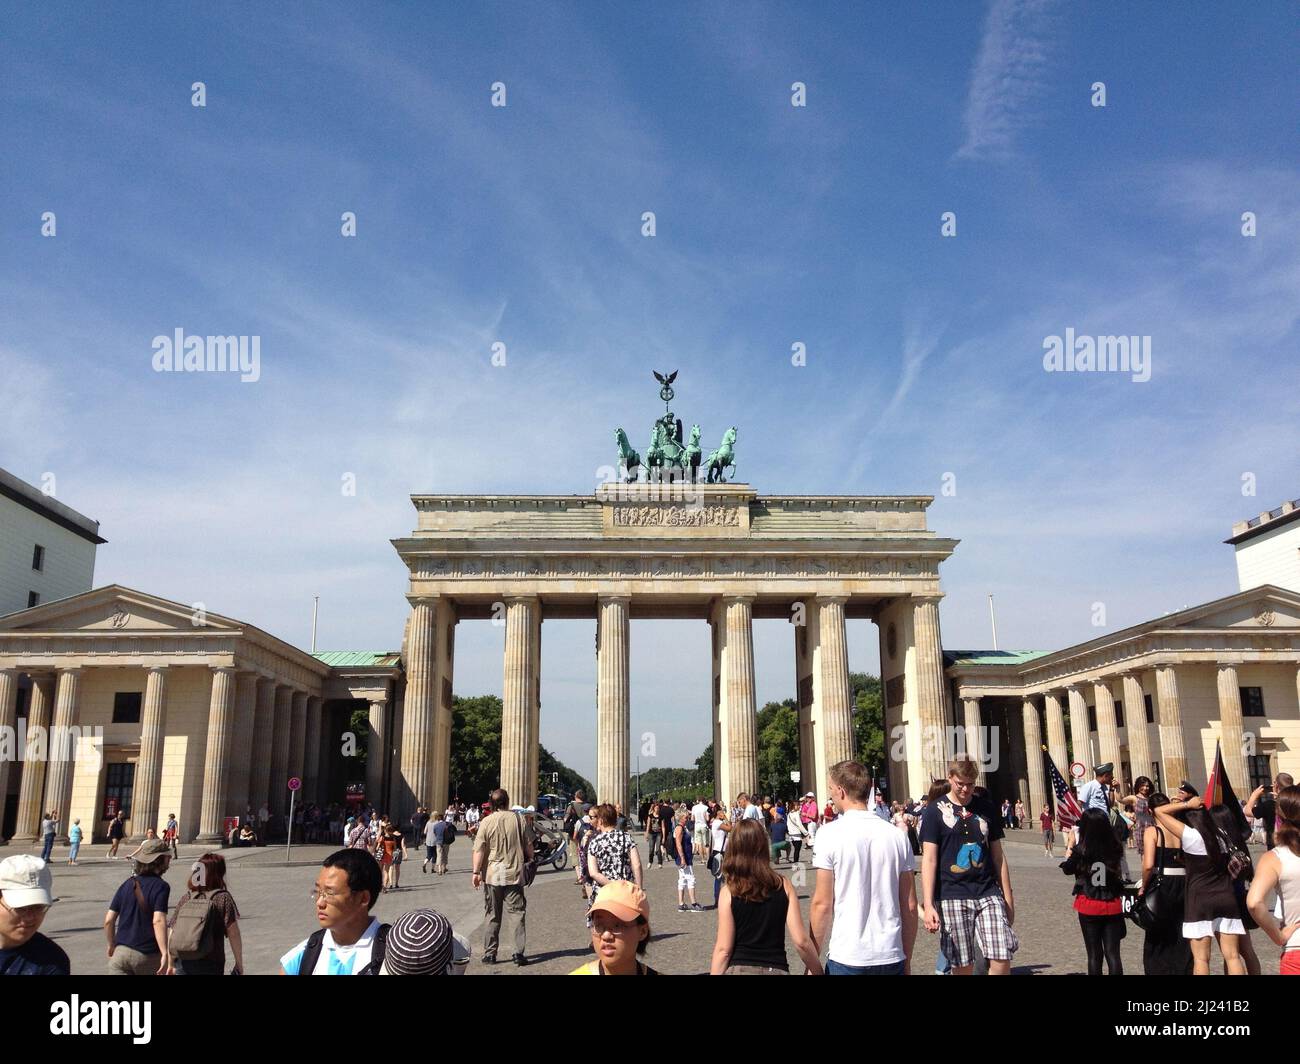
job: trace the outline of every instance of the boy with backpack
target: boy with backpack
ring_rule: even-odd
[[[369,915],[383,887],[379,864],[364,850],[349,848],[334,852],[324,860],[312,893],[319,929],[280,958],[281,973],[287,975],[347,975],[376,974],[383,962],[389,925]]]

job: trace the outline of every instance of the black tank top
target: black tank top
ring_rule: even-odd
[[[735,927],[735,941],[730,964],[775,968],[789,972],[785,948],[785,929],[789,899],[782,885],[761,902],[748,902],[732,895],[731,910]]]

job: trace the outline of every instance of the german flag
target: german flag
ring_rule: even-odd
[[[1213,767],[1207,782],[1203,803],[1206,808],[1218,805],[1224,805],[1232,812],[1239,825],[1242,839],[1249,838],[1251,830],[1240,802],[1236,796],[1226,772],[1222,757],[1220,743],[1216,742],[1216,752]]]

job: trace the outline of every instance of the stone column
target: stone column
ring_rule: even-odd
[[[1022,703],[1029,798],[1026,814],[1031,826],[1037,823],[1037,817],[1047,802],[1047,790],[1045,783],[1042,742],[1042,733],[1036,705],[1032,699],[1026,697]]]
[[[0,669],[0,729],[10,729],[3,734],[15,734],[17,719],[18,671],[10,669]],[[15,763],[19,752],[15,748],[12,757],[0,758],[0,814],[8,791],[10,765]],[[0,834],[0,846],[4,843]]]
[[[292,696],[291,713],[291,729],[290,733],[288,775],[297,777],[301,780],[304,774],[304,757],[306,734],[306,718],[308,695],[303,691],[294,691]],[[301,803],[303,796],[300,792],[297,802]]]
[[[813,658],[815,770],[819,780],[826,780],[831,766],[854,758],[853,706],[849,676],[845,614],[846,597],[819,597],[812,602],[816,612],[816,625],[809,633]],[[814,791],[827,786],[824,782],[813,786]]]
[[[726,773],[734,793],[746,792],[755,795],[758,789],[756,701],[752,636],[752,596],[726,596],[723,601],[725,637],[721,691],[726,747],[724,753],[728,766]],[[727,802],[735,801],[735,794],[725,795]]]
[[[54,724],[47,746],[50,760],[46,784],[46,804],[49,810],[57,810],[59,814],[59,842],[66,841],[67,828],[70,823],[68,806],[77,754],[77,742],[71,730],[78,724],[78,693],[81,668],[59,669],[55,703]]]
[[[1097,722],[1099,757],[1101,763],[1112,763],[1117,777],[1122,775],[1123,769],[1118,733],[1118,728],[1113,696],[1108,679],[1101,678],[1094,681],[1095,710]]]
[[[276,688],[271,754],[271,770],[268,782],[269,808],[272,815],[282,815],[287,812],[288,798],[287,782],[289,774],[289,752],[291,732],[293,689],[286,685],[278,684]]]
[[[377,699],[369,702],[368,716],[369,734],[367,742],[365,784],[367,802],[371,802],[378,808],[384,808],[384,771],[391,743],[387,728],[387,700]]]
[[[725,735],[722,711],[723,699],[722,695],[723,657],[725,642],[725,620],[720,602],[714,602],[709,608],[709,618],[712,652],[711,677],[711,692],[713,751],[713,794],[718,800],[730,803],[735,798],[730,789],[727,762],[723,754],[725,747]]]
[[[1070,777],[1070,762],[1068,758],[1063,710],[1059,693],[1049,691],[1045,696],[1045,711],[1047,727],[1047,742],[1049,753],[1059,772],[1068,783]]]
[[[276,683],[269,678],[257,677],[256,682],[256,704],[254,713],[252,745],[247,804],[251,806],[253,813],[257,814],[264,802],[270,807],[273,735],[275,728],[275,701]],[[238,812],[242,814],[246,811],[241,808]]]
[[[306,710],[306,729],[303,770],[304,776],[304,800],[310,802],[321,802],[320,773],[322,747],[321,732],[323,699],[319,696],[312,695],[308,698]]]
[[[1152,770],[1152,762],[1145,708],[1145,698],[1140,679],[1136,673],[1128,672],[1122,674],[1123,701],[1125,708],[1126,725],[1132,780],[1125,781],[1130,793],[1134,793],[1137,776],[1149,776]]]
[[[249,800],[249,789],[253,755],[253,735],[257,693],[257,677],[255,673],[242,671],[237,674],[227,786],[228,809],[226,815],[243,815]]]
[[[1073,760],[1082,763],[1089,771],[1093,766],[1089,739],[1090,733],[1085,696],[1080,686],[1071,684],[1066,688],[1068,700],[1070,737],[1071,749]],[[1068,766],[1062,766],[1062,772],[1068,774]]]
[[[1163,665],[1156,668],[1158,715],[1164,792],[1171,795],[1187,776],[1187,767],[1176,673],[1173,665]]]
[[[817,757],[818,743],[816,737],[819,727],[814,721],[815,698],[814,664],[815,628],[817,624],[817,600],[810,596],[796,603],[802,613],[792,613],[795,638],[795,660],[796,698],[798,705],[798,722],[800,794],[811,791],[819,795],[825,793],[826,781],[820,780]]]
[[[537,718],[536,704],[540,669],[540,601],[535,597],[518,597],[506,601],[503,701],[503,719],[500,784],[507,792],[511,803],[526,806],[535,803],[537,779],[533,768],[538,737],[534,730]]]
[[[535,658],[537,662],[533,677],[533,694],[530,709],[531,718],[529,727],[530,743],[528,748],[529,766],[526,778],[528,782],[527,798],[519,804],[535,807],[539,790],[540,718],[540,647],[542,618],[540,604],[532,616],[532,632],[530,638],[532,645],[536,650]]]
[[[930,780],[947,778],[944,681],[939,616],[939,597],[917,596],[913,599],[913,628],[916,656],[916,703],[921,727],[923,764]]]
[[[430,800],[425,792],[431,771],[435,733],[436,681],[436,598],[413,599],[407,635],[406,686],[400,761],[401,783],[392,802],[399,810],[400,823],[405,823],[416,807]]]
[[[455,631],[457,623],[455,608],[449,600],[441,599],[436,613],[437,635],[435,661],[438,678],[438,692],[435,711],[436,725],[429,801],[443,809],[451,795],[451,751]]]
[[[203,845],[216,845],[222,841],[223,816],[230,812],[227,808],[227,780],[234,701],[237,678],[236,669],[228,667],[213,667],[207,730],[204,776],[199,831],[194,841]]]
[[[1240,796],[1250,794],[1249,777],[1244,749],[1243,718],[1236,664],[1220,663],[1217,669],[1218,702],[1220,714],[1220,742],[1223,762],[1234,791]]]
[[[962,697],[966,750],[969,755],[977,761],[979,767],[977,786],[987,787],[987,777],[985,755],[982,742],[983,732],[979,697]]]
[[[166,731],[166,687],[168,670],[165,665],[148,669],[142,712],[140,750],[133,781],[132,804],[129,820],[131,836],[143,838],[147,828],[152,827],[161,835],[159,813],[160,791],[164,736]]]
[[[25,751],[20,786],[15,832],[11,841],[19,843],[30,843],[38,840],[42,813],[47,810],[44,804],[46,769],[48,750],[48,735],[54,698],[54,677],[47,675],[33,675],[33,684],[27,722],[27,740],[29,749]],[[40,747],[32,747],[36,736],[40,736]]]
[[[598,758],[597,773],[598,802],[619,804],[626,814],[629,808],[628,797],[630,730],[629,643],[629,598],[624,596],[601,596],[598,603],[597,632],[597,715]]]

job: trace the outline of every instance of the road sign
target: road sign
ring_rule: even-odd
[[[792,782],[799,783],[801,779],[801,771],[790,771],[790,778]]]
[[[1082,779],[1086,774],[1086,766],[1082,763],[1077,761],[1070,764],[1070,771],[1073,778],[1077,780]]]
[[[291,777],[288,781],[288,790],[296,792],[301,788],[302,782],[300,778],[296,777]]]

